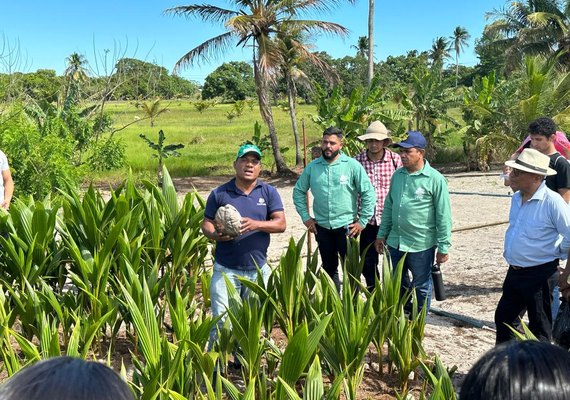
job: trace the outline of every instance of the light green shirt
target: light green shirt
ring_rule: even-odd
[[[313,207],[314,218],[319,226],[331,229],[340,228],[357,221],[365,228],[373,214],[376,200],[375,192],[369,178],[361,164],[356,160],[341,153],[341,154],[331,165],[321,157],[311,162],[305,169],[297,181],[293,191],[293,199],[296,210],[304,222],[311,218],[307,203],[306,193],[310,189],[314,198]],[[358,207],[358,199],[360,195],[361,201],[360,211]]]
[[[382,219],[377,237],[386,238],[385,243],[389,246],[404,252],[418,252],[437,246],[439,253],[446,254],[451,243],[451,215],[449,193],[445,178],[425,161],[424,167],[419,171],[410,174],[405,168],[400,168],[393,174],[389,192],[385,201]]]

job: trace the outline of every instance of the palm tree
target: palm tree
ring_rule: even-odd
[[[452,37],[450,38],[453,42],[453,47],[455,51],[456,71],[456,75],[455,88],[458,84],[458,61],[459,55],[463,50],[466,45],[467,47],[467,42],[471,36],[466,29],[460,26],[457,26],[454,31]]]
[[[253,56],[254,75],[261,116],[268,127],[277,173],[287,172],[288,168],[280,151],[269,96],[269,83],[275,79],[275,68],[281,64],[282,56],[276,43],[273,39],[279,31],[293,28],[308,34],[318,32],[345,35],[347,31],[342,25],[323,21],[299,19],[300,13],[313,10],[324,11],[337,4],[337,0],[330,1],[322,0],[267,0],[263,2],[252,0],[228,0],[236,7],[235,11],[208,4],[180,6],[168,9],[164,12],[169,14],[198,17],[205,21],[222,23],[226,29],[224,33],[207,40],[186,53],[175,65],[175,72],[184,66],[191,66],[199,60],[208,61],[211,56],[220,55],[234,43],[238,46],[253,46]]]
[[[86,66],[87,65],[87,61],[83,55],[76,53],[72,53],[66,60],[67,66],[64,72],[64,76],[73,81],[78,82],[85,82],[88,78]]]
[[[295,143],[296,156],[295,161],[297,167],[302,167],[302,161],[300,147],[300,143],[296,118],[296,101],[297,93],[296,84],[300,83],[306,86],[310,86],[310,80],[300,66],[309,64],[317,68],[327,80],[331,83],[338,81],[338,77],[335,71],[315,53],[309,51],[311,47],[309,43],[304,43],[306,36],[301,34],[301,32],[292,30],[288,31],[285,30],[278,33],[276,40],[282,55],[282,61],[280,67],[280,71],[283,76],[286,83],[286,89],[289,106],[289,110]]]
[[[161,107],[161,98],[157,98],[153,101],[138,103],[138,107],[142,109],[142,110],[145,115],[145,119],[150,119],[150,126],[154,128],[155,121],[157,117],[164,113],[168,111],[168,107]]]
[[[368,55],[369,49],[369,38],[365,36],[359,36],[356,45],[351,45],[351,49],[352,48],[357,50],[356,55],[358,57],[365,57]]]
[[[512,2],[509,7],[495,10],[488,14],[488,18],[494,18],[493,22],[485,27],[485,34],[498,36],[490,45],[505,52],[506,60],[506,71],[510,72],[519,67],[525,55],[539,55],[548,56],[570,50],[570,0],[561,1],[555,0],[527,0],[523,2]],[[564,64],[568,61],[566,57],[560,57],[559,63]]]
[[[402,103],[407,110],[411,113],[412,117],[408,124],[410,129],[418,130],[424,134],[427,142],[426,152],[429,160],[435,153],[435,147],[436,133],[441,131],[443,123],[450,123],[455,126],[458,125],[456,120],[448,114],[448,109],[459,106],[462,102],[462,98],[454,94],[452,90],[447,88],[444,80],[439,71],[428,71],[414,74],[410,95],[406,97]]]
[[[374,72],[374,0],[369,0],[368,28],[368,86],[370,87],[373,78]]]
[[[66,83],[63,89],[62,102],[64,111],[68,110],[71,105],[74,104],[77,99],[79,89],[79,85],[88,79],[87,71],[86,67],[87,61],[83,55],[76,53],[72,53],[66,60],[67,66],[64,75]]]
[[[430,51],[429,56],[432,60],[432,66],[436,69],[441,69],[445,60],[450,57],[449,49],[450,51],[450,45],[447,39],[443,37],[437,37],[433,42],[432,47]]]

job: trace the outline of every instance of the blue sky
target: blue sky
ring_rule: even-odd
[[[189,50],[207,39],[223,32],[223,27],[191,19],[163,14],[166,8],[193,3],[183,0],[179,2],[166,1],[102,0],[91,2],[63,0],[45,1],[22,1],[3,1],[0,13],[0,72],[5,73],[14,69],[29,73],[38,69],[54,69],[59,75],[65,70],[65,59],[73,52],[84,54],[95,74],[104,75],[104,58],[108,63],[122,57],[131,57],[162,65],[171,71],[176,61]],[[470,45],[460,57],[460,64],[472,66],[477,63],[473,42],[480,36],[486,22],[485,13],[505,6],[505,0],[407,0],[385,2],[376,0],[375,20],[376,61],[384,60],[387,56],[406,54],[408,50],[428,50],[436,36],[451,36],[455,27],[459,25],[465,27],[471,35]],[[355,45],[358,37],[367,35],[368,1],[359,0],[355,5],[344,4],[331,13],[307,16],[342,24],[351,31],[346,39],[322,37],[315,38],[316,50],[326,51],[336,58],[356,53],[351,46]],[[186,78],[202,82],[209,73],[224,61],[251,60],[251,50],[235,49],[211,63],[184,69],[180,74]],[[228,3],[220,0],[205,0],[198,2],[228,7]]]

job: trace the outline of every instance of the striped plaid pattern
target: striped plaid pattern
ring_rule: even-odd
[[[382,212],[384,207],[384,202],[389,190],[391,178],[395,170],[403,166],[399,154],[385,148],[384,155],[382,159],[378,161],[374,161],[369,159],[365,150],[354,158],[362,164],[375,189],[377,199],[374,214],[369,223],[372,225],[380,225]]]

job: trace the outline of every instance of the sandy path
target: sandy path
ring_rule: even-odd
[[[506,264],[502,257],[503,239],[507,224],[501,224],[483,228],[454,232],[452,236],[452,246],[450,250],[450,261],[442,266],[448,298],[443,302],[433,301],[432,307],[459,314],[480,321],[489,328],[478,328],[457,320],[429,314],[426,327],[425,348],[430,353],[438,353],[447,367],[458,366],[455,381],[460,382],[473,363],[494,344],[493,319],[494,311],[500,295],[502,281],[506,272]],[[472,192],[505,195],[509,194],[509,188],[503,186],[498,173],[486,174],[455,174],[447,175],[451,197],[453,225],[454,229],[505,221],[508,217],[510,198],[475,195],[453,194],[453,192]],[[287,229],[285,233],[273,235],[269,253],[270,262],[275,263],[286,248],[291,237],[298,239],[305,233],[305,229],[293,206],[291,195],[295,179],[266,179],[278,188],[283,200],[287,217]],[[201,195],[206,196],[212,188],[226,181],[228,177],[211,177],[209,178],[187,178],[174,181],[178,190],[183,192],[195,187]]]

